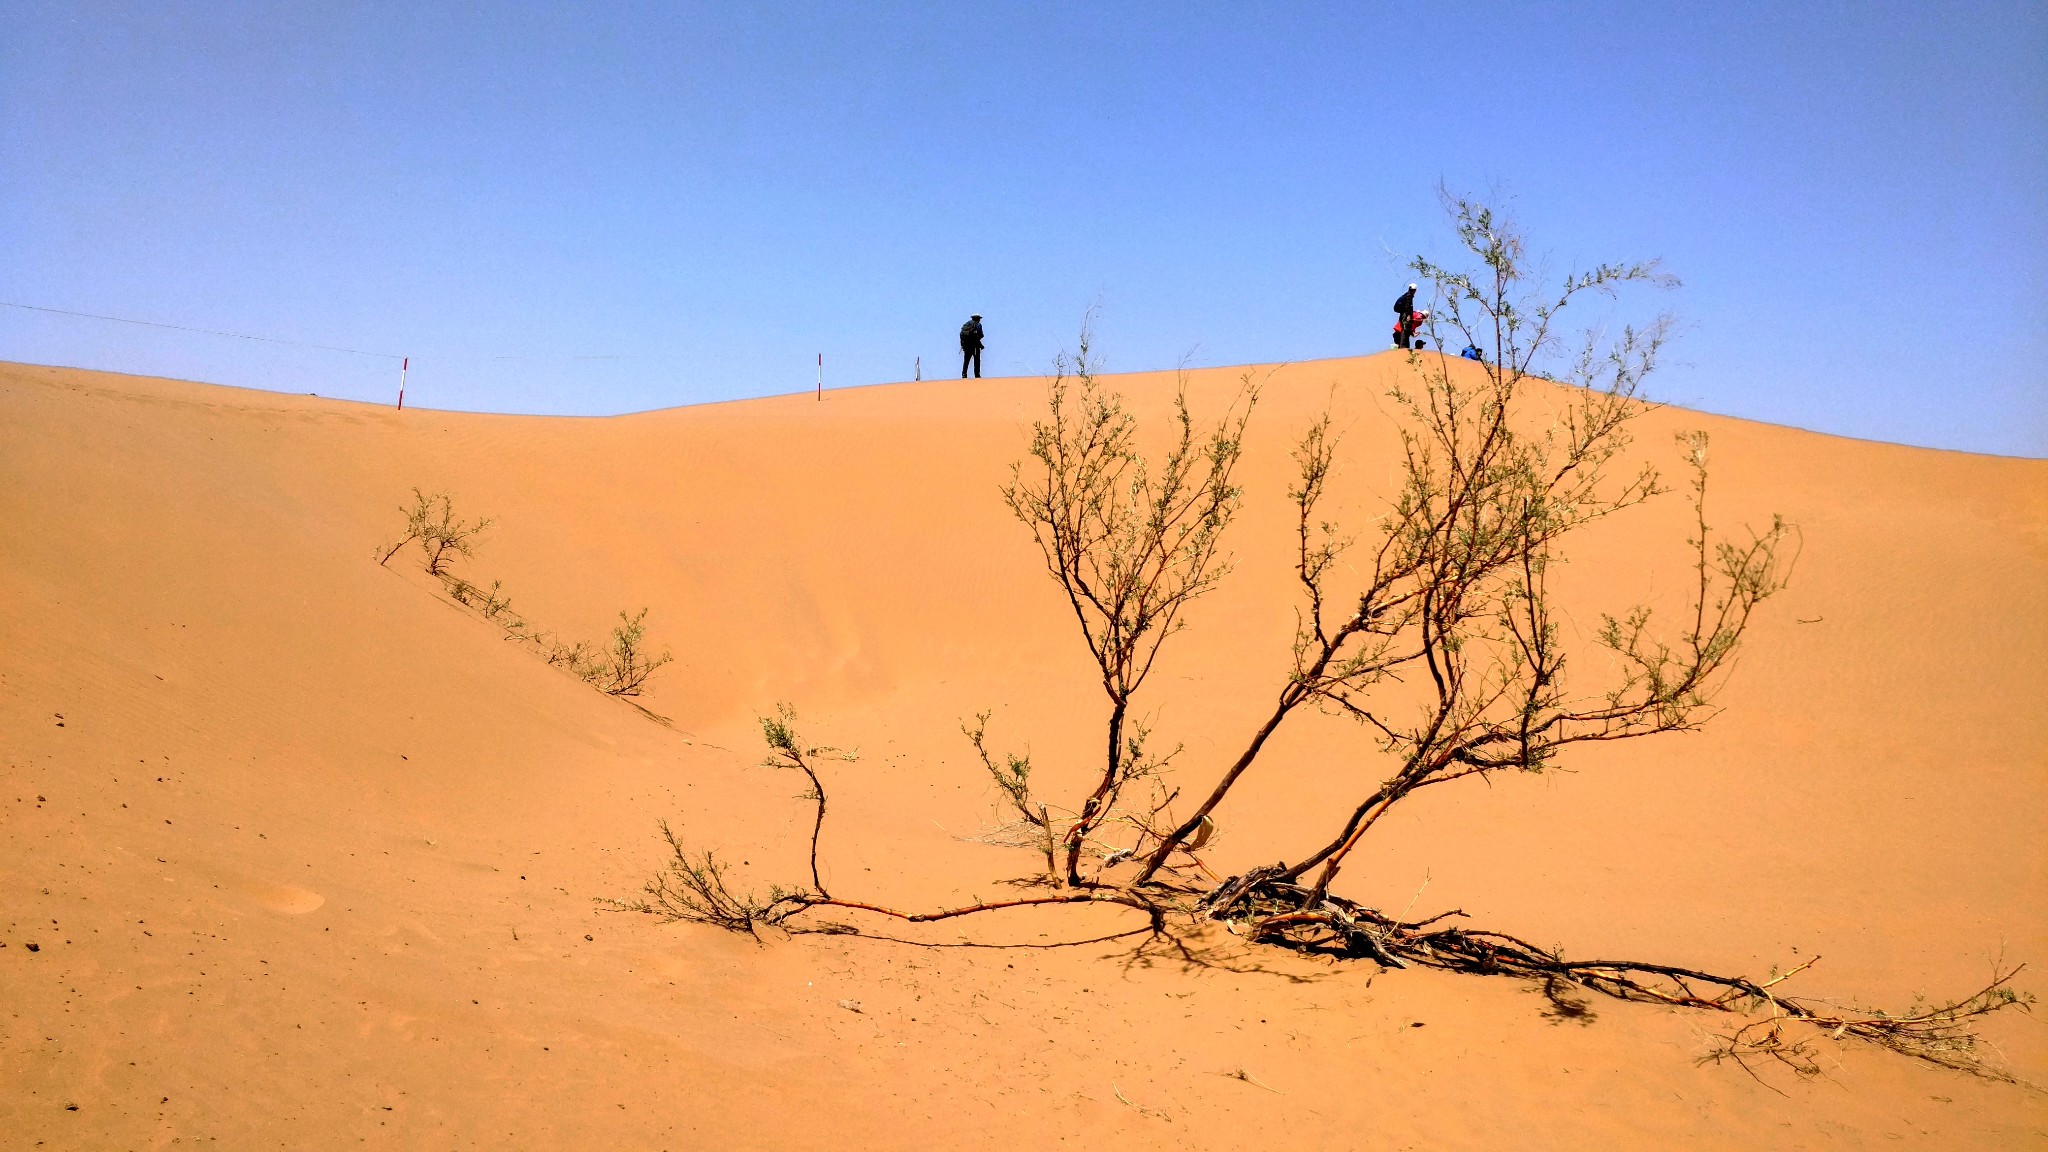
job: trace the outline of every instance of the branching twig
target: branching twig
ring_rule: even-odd
[[[826,812],[826,794],[817,770],[817,761],[828,758],[851,762],[858,759],[857,753],[826,746],[806,746],[793,726],[797,715],[788,704],[779,704],[776,716],[758,718],[771,755],[761,763],[763,767],[790,768],[800,771],[810,783],[810,791],[801,795],[801,799],[813,800],[816,806],[813,831],[810,838],[810,868],[819,902],[828,902],[829,893],[821,878],[818,863],[818,847]]]

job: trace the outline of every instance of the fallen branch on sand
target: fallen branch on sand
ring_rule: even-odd
[[[1569,994],[1573,988],[1621,1000],[1747,1017],[1701,1059],[1731,1060],[1754,1076],[1760,1060],[1809,1076],[1821,1073],[1817,1044],[1824,1040],[1865,1042],[1930,1064],[2001,1082],[2020,1082],[1987,1056],[1972,1029],[1975,1021],[2006,1008],[2029,1010],[2034,998],[2011,987],[2025,965],[1996,968],[1989,983],[1968,997],[1899,1012],[1843,1008],[1783,994],[1779,985],[1817,964],[1818,956],[1762,980],[1640,960],[1574,959],[1505,933],[1445,924],[1466,914],[1455,910],[1408,922],[1339,896],[1325,895],[1315,910],[1303,911],[1310,888],[1275,878],[1283,868],[1256,869],[1205,892],[1106,887],[976,903],[926,912],[911,912],[875,903],[774,888],[766,900],[734,892],[725,881],[726,868],[710,851],[691,855],[664,821],[660,828],[673,853],[668,869],[647,883],[639,900],[598,902],[607,909],[658,915],[665,921],[706,924],[759,937],[763,927],[794,933],[850,934],[892,940],[841,922],[809,922],[798,917],[822,908],[866,912],[906,923],[932,923],[1009,909],[1107,903],[1143,912],[1146,925],[1082,941],[1026,945],[933,945],[993,947],[1064,947],[1140,936],[1173,941],[1205,920],[1224,922],[1253,942],[1341,958],[1369,959],[1389,969],[1419,967],[1532,981],[1566,1014],[1581,1015],[1586,1007]]]
[[[1233,877],[1201,911],[1213,920],[1239,918],[1249,926],[1251,939],[1305,951],[1369,957],[1391,968],[1418,966],[1473,974],[1517,977],[1541,983],[1549,996],[1567,1009],[1584,1010],[1564,999],[1563,987],[1576,987],[1621,1000],[1764,1017],[1743,1022],[1706,1057],[1710,1060],[1732,1059],[1754,1074],[1750,1061],[1767,1058],[1806,1076],[1819,1073],[1812,1041],[1858,1039],[1934,1065],[2006,1082],[2016,1082],[2012,1075],[1984,1058],[1971,1023],[2007,1007],[2029,1008],[2033,998],[2010,987],[2025,965],[1995,968],[1990,983],[1965,998],[1894,1014],[1881,1010],[1847,1010],[1782,994],[1777,986],[1817,964],[1819,956],[1761,981],[1663,964],[1628,960],[1574,960],[1509,934],[1441,924],[1465,914],[1455,910],[1413,922],[1402,922],[1356,902],[1326,895],[1314,911],[1303,911],[1310,889],[1256,874],[1248,885]],[[1793,1023],[1814,1030],[1797,1038],[1784,1030]]]

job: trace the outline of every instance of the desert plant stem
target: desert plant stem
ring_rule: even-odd
[[[1357,810],[1346,835],[1302,864],[1293,875],[1299,875],[1319,859],[1327,860],[1303,908],[1310,909],[1319,906],[1327,895],[1329,887],[1342,865],[1344,859],[1380,817],[1405,795],[1406,789],[1390,791],[1384,788]]]
[[[1080,886],[1079,861],[1087,833],[1093,828],[1108,798],[1117,785],[1122,756],[1123,728],[1128,706],[1128,696],[1111,687],[1113,704],[1108,726],[1107,764],[1104,775],[1084,805],[1079,818],[1069,830],[1064,843],[1066,880],[1069,885]]]
[[[830,896],[821,878],[818,865],[818,848],[827,807],[826,794],[820,779],[808,762],[808,757],[794,757],[796,764],[804,773],[811,783],[816,802],[813,834],[810,839],[810,855],[809,860],[815,888],[821,896]]]
[[[1116,903],[1150,911],[1150,906],[1137,901],[1096,892],[1074,892],[1047,896],[1022,898],[1005,901],[984,902],[927,913],[912,913],[872,903],[826,897],[802,899],[805,907],[834,907],[863,910],[914,923],[934,922],[989,911],[1019,907],[1096,902]]]
[[[1171,853],[1200,827],[1203,819],[1211,814],[1257,757],[1268,739],[1303,697],[1296,684],[1291,684],[1281,694],[1280,703],[1252,738],[1248,746],[1226,772],[1200,807],[1160,843],[1147,859],[1140,873],[1133,881],[1134,885],[1146,883],[1163,866]]]

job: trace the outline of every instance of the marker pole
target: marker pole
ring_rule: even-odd
[[[921,381],[921,356],[917,356],[915,363],[914,376],[915,380]]]
[[[406,378],[409,368],[409,356],[402,359],[401,376],[401,382],[399,390],[397,407],[399,411],[403,411],[403,404]]]
[[[822,384],[823,380],[822,363],[822,353],[818,353],[818,371],[817,400],[822,402]]]

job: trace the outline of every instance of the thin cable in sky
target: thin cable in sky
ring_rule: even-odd
[[[311,343],[142,320],[58,309],[47,307],[0,301],[0,306],[39,312],[175,330],[270,343],[391,359],[404,359],[400,355],[380,352]]]

